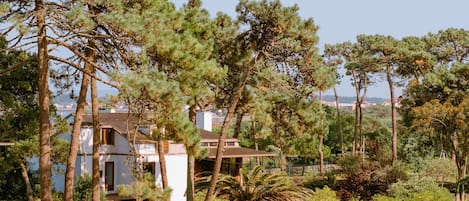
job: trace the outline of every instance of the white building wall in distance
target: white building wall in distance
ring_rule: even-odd
[[[88,127],[82,127],[80,132],[80,141],[81,143],[79,149],[80,149],[79,153],[92,153],[93,137],[93,135],[92,128]]]
[[[153,154],[157,153],[157,152],[155,144],[136,144],[135,147],[136,145],[136,150],[137,150],[139,154]]]
[[[212,131],[212,113],[210,112],[198,112],[196,116],[196,126],[201,129],[209,131]]]
[[[186,180],[187,182],[187,155],[166,155],[165,159],[166,159],[167,166],[168,184],[171,188],[172,190],[171,197],[171,201],[181,201],[186,200],[185,195],[185,193],[187,185]]]

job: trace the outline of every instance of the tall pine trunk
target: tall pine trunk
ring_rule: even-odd
[[[187,166],[188,164],[187,175],[187,183],[186,200],[189,201],[193,201],[194,199],[195,185],[194,187],[195,173],[195,157],[192,153],[191,155],[188,155],[188,161]]]
[[[364,84],[362,88],[363,88],[363,93],[361,97],[360,96],[359,105],[360,105],[359,110],[359,127],[360,145],[360,151],[362,155],[363,161],[365,157],[365,139],[363,135],[363,111],[362,104],[364,101],[366,96],[367,90],[367,79],[365,78]]]
[[[27,169],[24,161],[21,159],[19,162],[20,167],[21,171],[22,178],[24,183],[24,186],[26,190],[26,196],[28,201],[34,201],[33,192],[29,178]]]
[[[457,180],[458,184],[456,190],[456,200],[459,201],[465,201],[465,192],[464,185],[459,184],[459,181],[465,178],[466,177],[467,163],[467,156],[462,156],[458,154],[455,154],[455,159],[458,171]],[[459,144],[457,132],[452,133],[452,148],[454,153],[458,153]]]
[[[99,162],[100,154],[99,156],[100,140],[101,134],[99,124],[99,105],[97,87],[96,79],[92,77],[91,80],[91,90],[92,108],[93,130],[93,138],[92,171],[92,201],[100,201],[100,183]],[[92,70],[92,76],[96,76],[96,70],[94,67]]]
[[[356,80],[355,83],[356,98],[355,105],[355,110],[354,129],[354,134],[352,148],[352,155],[354,155],[356,154],[357,146],[357,140],[359,124],[359,109],[361,106],[359,98],[360,96],[360,87]]]
[[[320,132],[318,136],[319,143],[318,144],[318,151],[320,162],[319,167],[319,171],[320,175],[324,175],[324,159],[323,150],[324,132],[324,120],[325,119],[321,118],[321,125],[320,123],[321,128]],[[323,110],[322,100],[323,102],[322,91],[320,91],[320,100],[321,106],[320,104],[321,110],[321,112],[325,112]]]
[[[46,18],[45,20],[46,12],[45,3],[41,0],[35,0],[35,13],[37,26],[38,36],[37,40],[38,44],[37,56],[38,60],[38,68],[39,108],[40,112],[39,117],[39,141],[40,151],[39,164],[41,201],[52,201],[52,185],[51,178],[52,174],[51,169],[52,165],[51,160],[50,129],[50,113],[49,109],[50,101],[49,97],[50,93],[48,84],[49,78],[48,49],[48,44],[46,36]]]
[[[324,175],[324,157],[322,148],[323,146],[323,142],[324,136],[323,134],[319,134],[318,138],[319,138],[318,150],[320,162],[319,167],[319,171],[320,175]]]
[[[389,86],[391,103],[392,115],[392,163],[396,162],[398,158],[397,153],[397,127],[397,116],[395,99],[394,88],[394,84],[391,77],[391,66],[387,64],[386,71],[386,75],[387,81]]]
[[[244,114],[243,112],[239,111],[239,113],[237,113],[237,114],[234,130],[233,134],[233,138],[239,139],[238,138],[238,137],[240,133],[241,129],[241,125]]]
[[[195,158],[194,154],[191,149],[195,148],[193,147],[187,147],[186,149],[188,157],[187,165],[187,184],[186,197],[186,201],[193,201],[194,199],[195,187],[194,183],[195,177]],[[196,122],[196,103],[195,103],[189,107],[189,119],[195,126]],[[197,102],[196,99],[195,102]]]
[[[77,107],[75,113],[74,122],[73,122],[71,138],[69,156],[67,162],[67,166],[66,168],[65,179],[64,200],[73,200],[73,191],[75,172],[75,167],[78,150],[79,145],[80,141],[79,138],[80,136],[81,126],[83,119],[83,115],[85,114],[86,98],[87,93],[89,85],[89,74],[91,70],[91,65],[86,63],[84,66],[84,71],[82,79],[81,86],[77,102]],[[89,56],[89,51],[84,52],[88,58]]]
[[[233,92],[229,106],[223,123],[221,132],[219,137],[218,144],[216,152],[216,160],[213,168],[211,182],[206,196],[205,201],[211,201],[213,198],[217,181],[221,166],[224,149],[225,142],[230,125],[242,93],[247,80],[250,74],[252,66],[256,63],[257,59],[257,55],[256,57],[252,59],[246,67],[241,78]]]
[[[167,170],[164,152],[164,140],[161,139],[161,137],[158,141],[158,154],[159,158],[160,170],[162,181],[162,185],[163,189],[169,188],[168,187]]]
[[[343,136],[342,126],[341,117],[339,102],[339,99],[337,91],[335,85],[333,89],[334,93],[336,106],[337,112],[337,120],[339,136],[340,150],[341,154],[344,154]]]

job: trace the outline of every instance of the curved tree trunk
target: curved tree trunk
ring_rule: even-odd
[[[241,125],[244,114],[244,113],[240,111],[237,115],[235,125],[233,134],[233,138],[239,139],[238,138],[238,137],[240,133],[241,129]]]
[[[229,127],[232,119],[235,113],[236,108],[240,99],[246,82],[250,74],[252,66],[257,62],[257,56],[251,60],[244,71],[242,77],[239,82],[232,94],[230,104],[227,110],[227,113],[224,120],[219,138],[218,143],[216,154],[216,159],[212,174],[210,185],[206,196],[205,201],[211,201],[213,198],[217,181],[221,166],[224,149],[224,146]]]
[[[38,35],[37,48],[38,68],[39,108],[40,112],[39,117],[39,132],[40,150],[39,165],[41,193],[41,201],[52,201],[52,185],[51,178],[52,174],[51,169],[52,166],[51,159],[50,130],[50,113],[49,108],[50,102],[49,97],[50,95],[48,83],[49,79],[49,74],[48,53],[46,33],[46,20],[45,18],[46,14],[45,3],[41,0],[35,0],[35,11]]]
[[[395,99],[394,90],[394,84],[391,77],[391,66],[387,64],[386,71],[386,75],[387,81],[389,86],[391,103],[392,115],[392,161],[393,163],[398,160],[397,153],[397,127],[397,116]]]
[[[89,74],[91,70],[91,65],[85,63],[84,70],[82,79],[81,86],[78,98],[77,103],[72,129],[70,147],[69,156],[67,162],[65,177],[64,200],[73,200],[73,191],[75,172],[75,167],[78,150],[79,145],[80,141],[79,137],[80,137],[81,126],[83,119],[83,115],[85,114],[86,98],[87,93],[89,85]],[[86,51],[87,57],[89,57],[88,51]]]
[[[341,154],[344,154],[343,136],[342,126],[341,117],[339,102],[339,99],[337,91],[335,85],[333,89],[334,91],[335,100],[337,112],[337,120],[339,136],[340,150]]]
[[[21,173],[24,184],[26,191],[26,196],[28,201],[34,201],[33,192],[29,178],[27,169],[24,161],[22,160],[20,160],[19,163],[21,169]]]
[[[99,150],[100,140],[101,134],[99,126],[99,105],[97,91],[97,86],[95,78],[91,78],[91,90],[92,108],[93,130],[93,143],[92,166],[92,182],[93,186],[92,197],[93,201],[100,201],[100,188],[99,159]],[[96,69],[93,67],[92,72],[93,77],[96,76]]]

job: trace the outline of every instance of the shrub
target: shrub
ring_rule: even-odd
[[[308,175],[304,177],[303,186],[310,189],[317,189],[317,188],[321,189],[327,186],[334,186],[336,183],[336,176],[333,171],[329,171],[331,172],[327,172],[325,178],[324,176]]]
[[[358,155],[344,154],[344,155],[340,157],[337,161],[337,165],[338,164],[340,168],[340,172],[347,175],[352,175],[359,170],[361,165],[362,165],[362,158]]]
[[[444,183],[442,182],[447,182],[451,179],[453,179],[457,178],[457,169],[456,164],[449,159],[445,158],[433,158],[431,159],[426,159],[424,163],[425,165],[423,169],[423,174],[432,178],[436,181],[439,182]]]
[[[207,191],[205,190],[203,191],[198,191],[196,194],[195,192],[194,201],[204,201],[206,196]],[[227,200],[220,198],[216,197],[212,200],[215,201],[227,201]]]
[[[316,188],[314,195],[309,198],[308,201],[339,201],[339,199],[337,199],[336,192],[332,190],[326,186],[322,189]]]
[[[150,201],[167,200],[170,198],[171,188],[162,189],[156,186],[154,177],[150,173],[145,174],[143,178],[139,179],[128,185],[121,185],[117,186],[117,191],[119,196],[123,196],[136,198],[138,200],[148,200]]]
[[[367,164],[362,166],[354,173],[347,176],[345,180],[338,182],[337,189],[336,189],[339,196],[344,200],[350,200],[354,198],[360,197],[361,200],[371,200],[372,196],[379,193],[385,193],[387,188],[385,181],[384,174],[379,174],[375,171],[375,167],[371,164]]]
[[[379,194],[374,196],[373,197],[373,201],[400,201],[402,200],[393,197],[389,197],[384,195]]]
[[[92,178],[90,175],[86,174],[85,175],[78,177],[74,186],[74,192],[73,197],[75,201],[85,201],[92,200]]]
[[[450,193],[447,189],[440,187],[429,177],[413,177],[407,181],[400,181],[390,186],[389,192],[392,196],[399,199],[404,200],[421,201],[419,200],[431,201],[435,200],[436,201],[452,200],[453,199]]]

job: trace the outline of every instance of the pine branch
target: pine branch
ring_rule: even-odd
[[[81,67],[65,59],[58,57],[50,55],[49,58],[51,60],[57,61],[71,66],[78,70],[95,79],[107,85],[112,87],[117,88],[117,85],[111,82],[105,80],[99,77],[92,75],[88,72],[87,72]]]
[[[0,71],[0,75],[2,75],[13,71],[20,68],[21,67],[28,63],[34,59],[34,57],[29,57],[29,58],[21,62],[11,66],[5,69],[1,70]]]

